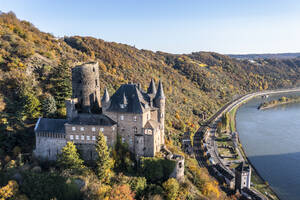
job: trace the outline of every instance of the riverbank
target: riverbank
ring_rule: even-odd
[[[277,195],[269,185],[267,181],[262,177],[248,158],[239,139],[238,140],[238,147],[245,161],[246,161],[251,165],[252,169],[251,183],[253,184],[252,187],[253,188],[261,193],[267,197],[269,198],[267,199],[279,200],[279,198]],[[248,100],[243,102],[243,103],[236,106],[230,111],[229,110],[230,121],[230,128],[232,132],[236,132],[236,112],[241,105],[242,105],[251,99],[253,98],[248,99]]]
[[[265,102],[259,105],[258,108],[260,110],[262,110],[275,107],[282,105],[293,103],[299,103],[300,101],[300,97],[288,97],[290,98],[284,97],[283,97],[279,98],[280,99]]]

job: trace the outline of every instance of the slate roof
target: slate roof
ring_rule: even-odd
[[[147,128],[154,128],[154,129],[159,127],[159,123],[157,121],[153,120],[148,120],[144,127]]]
[[[159,81],[158,89],[156,94],[155,99],[164,99],[165,97],[162,83],[163,82]]]
[[[83,125],[98,125],[107,126],[111,126],[116,124],[117,123],[110,118],[105,115],[99,114],[79,114],[78,116],[73,119],[71,120],[73,121],[68,122],[68,124]]]
[[[43,118],[39,118],[39,119],[34,130],[36,131],[34,132],[41,132],[58,133],[65,133],[65,131],[64,124],[68,121],[65,119],[55,119]]]
[[[156,88],[155,83],[153,79],[151,79],[151,81],[147,91],[148,94],[155,94],[156,92]]]
[[[111,96],[111,100],[110,107],[106,110],[116,112],[122,112],[139,113],[143,113],[148,109],[150,109],[150,98],[147,94],[143,92],[138,89],[137,85],[133,84],[124,84],[120,86],[120,88]],[[127,105],[123,108],[120,107],[120,104],[124,104],[124,99],[126,99],[126,101]]]
[[[223,176],[229,180],[233,180],[234,179],[234,175],[229,172],[223,168],[223,167],[218,164],[216,164],[215,167]]]
[[[250,168],[249,164],[245,163],[246,162],[241,162],[235,169],[240,172],[246,171],[249,172]]]
[[[105,88],[104,94],[101,101],[103,102],[107,102],[111,99],[110,98],[107,88]]]

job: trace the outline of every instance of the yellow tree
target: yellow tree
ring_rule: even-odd
[[[162,183],[164,184],[162,185],[165,191],[165,194],[168,200],[175,200],[178,195],[179,189],[179,184],[175,178],[169,178],[166,182]]]
[[[12,180],[10,181],[9,181],[7,185],[1,188],[0,189],[0,200],[4,200],[11,199],[11,197],[13,197],[18,191],[18,185],[16,181]]]

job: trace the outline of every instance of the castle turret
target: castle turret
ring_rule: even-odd
[[[102,107],[102,111],[105,111],[110,105],[110,98],[107,88],[105,88],[104,94],[101,100]]]
[[[72,99],[68,99],[65,101],[66,107],[67,116],[67,120],[69,120],[69,121],[78,116],[77,110],[76,110],[75,106],[78,102],[77,98],[70,98]]]
[[[156,107],[160,109],[158,109],[158,114],[157,119],[158,117],[158,122],[160,123],[161,137],[161,144],[164,144],[164,130],[165,112],[165,97],[163,89],[163,86],[161,81],[159,81],[158,89],[155,96],[154,101]]]
[[[156,92],[156,88],[155,83],[153,79],[151,79],[151,81],[147,90],[147,93],[150,94],[155,94]]]
[[[81,112],[87,112],[89,113],[100,108],[100,89],[99,74],[98,63],[96,62],[89,62],[91,63],[87,63],[80,65],[77,66],[72,69],[72,97],[74,98],[78,98],[78,102],[79,106]]]

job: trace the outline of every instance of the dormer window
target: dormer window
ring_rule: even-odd
[[[133,121],[137,121],[137,116],[134,116],[133,119]]]

